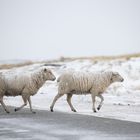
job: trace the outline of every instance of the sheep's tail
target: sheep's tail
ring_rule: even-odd
[[[57,82],[60,82],[61,77],[58,77]]]

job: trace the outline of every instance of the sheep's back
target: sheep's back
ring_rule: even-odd
[[[63,88],[65,93],[65,91],[67,92],[71,92],[71,90],[74,94],[89,93],[91,90],[95,92],[102,92],[100,93],[104,92],[104,91],[110,84],[110,79],[108,75],[109,74],[98,72],[69,72],[70,73],[65,73],[60,76],[59,80],[60,80],[59,84],[60,90],[62,89],[63,91]]]
[[[29,80],[28,76],[22,75],[15,75],[17,74],[10,75],[7,74],[3,75],[4,84],[5,88],[5,95],[8,96],[15,96],[20,95],[22,91],[26,85],[29,81],[28,78]]]
[[[90,74],[76,72],[74,73],[66,73],[62,75],[61,74],[60,81],[60,86],[62,86],[63,84],[64,88],[69,88],[69,91],[73,91],[74,94],[74,92],[77,93],[75,92],[76,90],[78,95],[78,93],[89,92],[92,86],[93,82],[93,81]]]

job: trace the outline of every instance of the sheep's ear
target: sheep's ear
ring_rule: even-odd
[[[47,72],[47,70],[48,69],[44,68],[44,72]]]
[[[116,72],[112,72],[112,76],[115,76],[119,73]]]
[[[112,82],[114,74],[115,73],[111,72],[110,77],[110,81]]]
[[[113,71],[111,75],[114,76],[115,75]]]

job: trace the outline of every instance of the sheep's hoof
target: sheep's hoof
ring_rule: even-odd
[[[50,109],[51,112],[54,112],[53,109]]]
[[[11,112],[7,111],[5,112],[8,114]]]
[[[74,109],[72,109],[73,112],[78,112]]]
[[[36,114],[36,112],[34,111],[31,112],[34,114]]]
[[[94,109],[94,113],[97,113],[96,109],[95,111]]]
[[[16,108],[14,110],[15,112],[18,111]]]
[[[101,109],[100,105],[98,108],[97,106],[97,110],[100,110]]]
[[[100,110],[100,107],[98,107],[97,110]]]

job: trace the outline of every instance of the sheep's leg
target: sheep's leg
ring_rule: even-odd
[[[101,101],[98,107],[96,108],[99,110],[100,110],[103,104],[104,98],[100,93],[98,96],[101,100]]]
[[[2,106],[7,113],[10,113],[3,101],[3,97],[1,97],[0,100],[0,102]]]
[[[73,106],[71,102],[72,94],[67,94],[67,101],[70,107],[73,112],[77,112],[76,111]]]
[[[97,97],[93,94],[91,94],[92,98],[93,107],[92,108],[94,112],[97,112],[95,108],[95,97]]]
[[[30,108],[30,111],[35,114],[37,112],[33,111],[31,101],[30,97],[29,96],[28,100]]]
[[[58,93],[55,97],[50,107],[50,111],[53,112],[53,108],[56,102],[60,97],[64,95],[65,94],[60,94]]]
[[[22,98],[24,102],[24,104],[19,107],[15,108],[15,112],[20,110],[21,109],[25,106],[27,105],[27,97],[23,95],[22,94]]]

